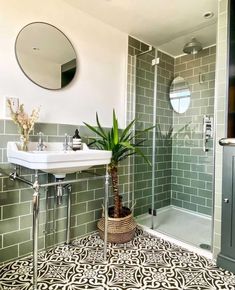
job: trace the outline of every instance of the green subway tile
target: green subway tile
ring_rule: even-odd
[[[15,204],[3,207],[3,219],[5,219],[19,216],[20,215],[25,215],[30,213],[30,203],[22,203],[18,204]]]
[[[31,201],[32,201],[33,197],[33,189],[31,188],[29,189],[24,189],[20,190],[20,202]],[[41,199],[41,195],[40,193],[40,197]]]
[[[179,200],[186,201],[190,201],[190,195],[182,193],[177,193],[177,199]]]
[[[88,203],[88,211],[96,210],[97,209],[101,208],[101,207],[103,203],[103,199],[98,199],[100,200],[96,200],[90,201]]]
[[[69,125],[63,124],[59,124],[58,127],[58,135],[60,135],[65,136],[63,135],[67,134],[72,137],[74,134],[76,129],[78,129],[80,134],[80,129],[79,126],[75,125]],[[53,133],[52,135],[54,135]]]
[[[134,215],[135,217],[141,215],[142,213],[142,209],[140,208],[135,208],[134,211]]]
[[[21,256],[25,256],[31,254],[33,249],[33,244],[32,240],[24,242],[23,242],[19,244],[19,255]],[[44,238],[38,238],[38,246],[39,250],[43,249],[44,247]]]
[[[183,201],[175,199],[172,199],[171,202],[172,205],[182,207],[183,205]]]
[[[198,161],[198,157],[196,156],[184,156],[184,162],[193,163],[197,163]]]
[[[0,205],[2,206],[12,204],[18,203],[19,201],[19,191],[4,191],[6,192],[1,192],[0,195]]]
[[[193,164],[191,164],[191,169],[192,171],[201,172],[205,172],[205,165]]]
[[[174,191],[183,192],[183,186],[178,184],[172,184],[172,190]]]
[[[183,204],[183,208],[193,211],[197,211],[197,205],[189,202],[184,201]]]
[[[211,182],[212,180],[212,175],[211,174],[203,173],[199,173],[199,179],[204,181],[208,181]]]
[[[199,205],[205,205],[206,200],[205,199],[205,198],[200,197],[191,195],[191,202]]]
[[[203,58],[202,61],[202,65],[210,64],[215,62],[215,54],[211,55],[209,55]]]
[[[34,134],[36,135],[40,132],[41,132],[45,135],[50,135],[54,136],[58,135],[57,132],[58,128],[57,130],[58,125],[57,124],[41,123],[35,123],[34,130]]]
[[[15,246],[9,246],[11,247],[4,248],[0,250],[0,263],[5,262],[10,260],[15,259],[18,257],[18,245],[13,245]]]
[[[62,231],[56,232],[55,237],[55,243],[58,244],[64,242],[65,242],[66,238],[66,230],[64,230]]]
[[[178,153],[184,155],[189,155],[190,153],[190,148],[178,148]]]
[[[171,198],[166,198],[168,199],[163,200],[161,206],[162,207],[169,206],[171,204],[170,199]]]
[[[206,185],[204,181],[196,180],[191,180],[191,186],[197,188],[205,189]]]
[[[177,177],[177,183],[182,185],[189,186],[190,186],[190,179]]]
[[[77,215],[77,225],[79,225],[84,224],[89,222],[94,221],[95,218],[94,211],[90,212],[85,212],[87,213]]]
[[[19,139],[19,135],[2,135],[0,139],[0,148],[5,148],[7,147],[7,143],[10,141],[18,141]]]
[[[15,231],[12,233],[7,233],[3,235],[3,246],[6,247],[26,241],[30,239],[30,233],[31,233],[30,229],[24,229],[26,230]]]
[[[187,62],[187,69],[195,68],[196,67],[200,66],[201,62],[201,60],[200,59],[197,59]]]
[[[96,189],[100,188],[104,188],[104,180],[102,179],[98,179],[96,180],[90,180],[88,183],[88,190]]]
[[[135,199],[138,199],[143,197],[143,191],[141,190],[136,190],[135,188]]]
[[[71,238],[75,238],[86,234],[86,225],[80,225],[82,226],[72,227],[70,232],[71,236]]]
[[[28,214],[30,215],[21,216],[20,219],[20,229],[24,229],[27,228],[32,227],[32,224],[33,218],[32,214]],[[40,224],[41,222],[41,214],[40,212],[39,219]]]
[[[86,211],[86,203],[81,203],[73,205],[72,204],[71,211],[71,215],[75,215],[83,213]],[[95,202],[97,201],[92,201]],[[95,208],[97,208],[96,206]]]
[[[186,178],[194,179],[198,178],[198,173],[196,172],[184,171],[184,175],[182,175]]]
[[[137,40],[134,38],[130,36],[128,38],[128,45],[138,49],[142,48],[141,47],[141,42],[138,40]]]
[[[184,157],[186,156],[180,155],[173,155],[172,159],[174,160],[172,161],[180,161],[180,162],[184,161]],[[186,160],[186,162],[187,162],[187,161]]]
[[[3,181],[3,190],[9,191],[10,190],[16,190],[22,188],[28,187],[28,186],[21,182],[17,181],[12,181],[11,179],[7,178],[3,178],[2,183]],[[18,193],[18,197],[19,199],[19,195]]]
[[[0,234],[3,234],[9,232],[15,231],[19,229],[19,219],[17,218],[11,218],[13,219],[8,219],[1,221],[0,222]]]
[[[181,63],[184,63],[189,61],[193,59],[194,57],[194,55],[190,54],[188,55],[184,55],[180,57],[181,61]]]
[[[56,213],[57,219],[61,219],[62,218],[67,217],[67,206],[61,207],[60,205],[58,208],[57,206]],[[83,204],[81,204],[80,207],[77,208],[81,209],[83,208]],[[71,214],[72,216],[73,208],[73,204],[71,210]]]
[[[0,249],[2,249],[2,235],[0,235]]]
[[[187,194],[196,195],[197,195],[197,188],[190,187],[186,186],[183,187],[183,192]]]
[[[72,186],[72,191],[75,192],[79,192],[86,191],[88,188],[88,182],[87,180],[83,181],[79,181],[78,179],[78,182],[74,183]],[[91,182],[90,180],[89,182]]]
[[[91,200],[94,200],[94,190],[89,190],[91,191],[87,191],[79,192],[77,194],[77,203],[83,202]]]
[[[66,229],[67,219],[68,218],[63,218],[65,219],[56,220],[56,231],[61,231],[65,229]]]
[[[0,120],[0,134],[3,134],[4,132],[4,120]]]
[[[207,199],[206,202],[206,206],[212,208],[213,204],[213,201],[211,199]]]
[[[211,182],[206,182],[206,188],[207,190],[211,190],[212,192],[213,187],[213,183]]]
[[[128,55],[129,55],[133,56],[134,54],[134,48],[130,46],[128,46]]]
[[[212,198],[212,191],[211,190],[199,189],[198,190],[198,196],[200,196],[206,198]]]
[[[184,163],[180,163],[180,161],[177,165],[177,168],[183,170],[190,170],[190,164]]]
[[[9,120],[5,120],[5,133],[8,134],[19,134],[19,130],[18,127],[13,121]]]
[[[212,208],[210,207],[198,206],[198,212],[211,216],[212,214]]]
[[[86,233],[90,233],[94,231],[97,231],[97,222],[95,221],[91,222],[90,222],[86,224],[87,229],[86,232]]]

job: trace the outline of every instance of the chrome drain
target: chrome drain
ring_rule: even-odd
[[[211,246],[208,244],[200,244],[200,248],[207,250],[211,250]]]

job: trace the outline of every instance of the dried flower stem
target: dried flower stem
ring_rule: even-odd
[[[29,138],[29,133],[33,130],[34,126],[35,123],[39,116],[39,114],[40,108],[34,109],[33,110],[30,116],[24,111],[24,105],[22,104],[20,104],[18,108],[15,110],[14,111],[13,103],[11,99],[8,99],[7,102],[13,122],[18,125],[19,131],[19,132],[23,138],[23,142],[26,143],[28,142]]]

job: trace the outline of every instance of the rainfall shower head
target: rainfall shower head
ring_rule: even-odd
[[[192,40],[190,42],[186,43],[183,49],[183,52],[189,54],[195,54],[202,50],[202,45],[198,40],[197,42],[196,38],[192,38]]]

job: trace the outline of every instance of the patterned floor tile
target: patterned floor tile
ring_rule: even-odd
[[[197,254],[184,249],[167,241],[151,235],[138,228],[134,240],[128,243],[120,245],[116,244],[108,244],[107,262],[103,258],[103,242],[99,237],[97,233],[74,241],[70,246],[59,246],[46,252],[40,252],[38,256],[38,290],[80,290],[84,289],[91,290],[147,290],[156,289],[161,290],[165,289],[180,290],[215,290],[219,289],[228,290],[235,290],[235,274],[216,267],[213,262]],[[0,267],[0,290],[32,290],[32,277],[33,273],[32,264],[32,257],[28,257],[20,260],[15,261]]]

